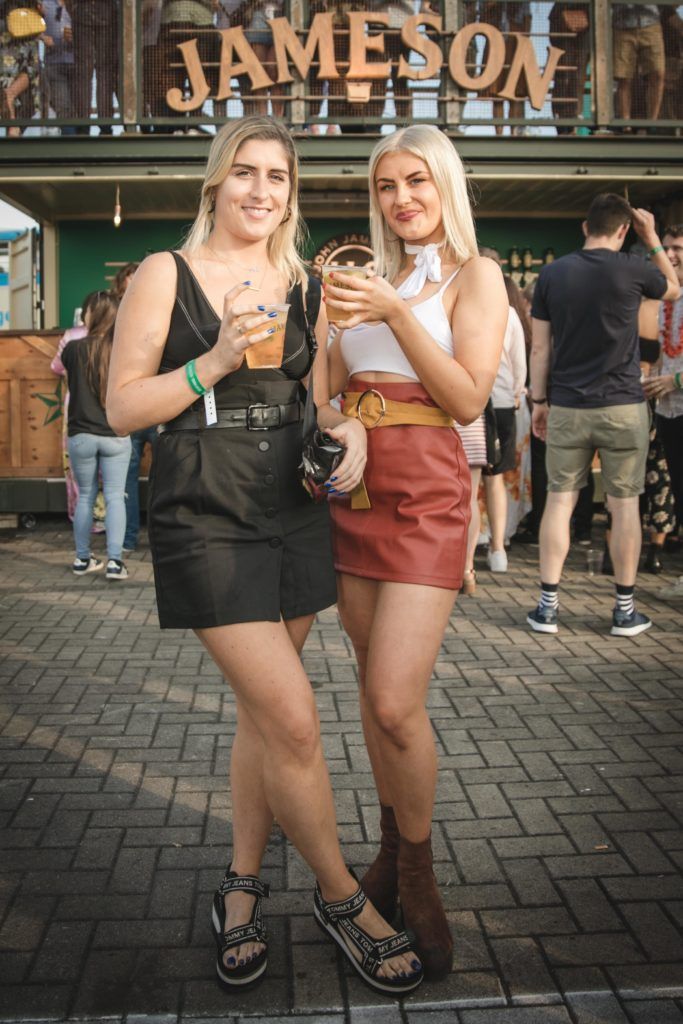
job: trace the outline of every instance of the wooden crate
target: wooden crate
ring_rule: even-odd
[[[61,451],[62,405],[65,381],[51,372],[50,365],[56,351],[61,332],[20,332],[2,331],[0,335],[0,478],[15,477],[61,477],[63,472]]]
[[[63,418],[62,413],[66,379],[55,375],[50,369],[62,332],[24,332],[0,331],[0,478],[37,478],[58,479],[63,476],[62,447]],[[148,445],[141,464],[140,477],[147,477],[151,456]]]

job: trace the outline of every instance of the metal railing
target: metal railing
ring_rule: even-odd
[[[604,0],[534,0],[528,2],[492,0],[245,0],[238,6],[201,0],[190,6],[198,13],[195,23],[168,20],[179,10],[170,0],[93,0],[72,4],[73,23],[59,0],[42,0],[49,31],[29,40],[14,39],[0,20],[0,61],[5,102],[0,123],[7,135],[212,132],[227,119],[259,111],[283,118],[293,129],[313,134],[378,133],[402,123],[426,121],[461,134],[552,135],[639,131],[671,135],[683,129],[683,38],[676,0],[655,6]],[[108,29],[98,21],[100,6],[110,12]]]

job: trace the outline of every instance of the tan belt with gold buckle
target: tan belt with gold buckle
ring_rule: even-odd
[[[454,427],[454,420],[443,410],[437,407],[412,404],[387,399],[378,391],[372,388],[361,392],[345,392],[343,410],[345,415],[356,418],[369,430],[382,426],[413,425],[443,427]],[[351,494],[351,509],[370,509],[371,504],[364,481],[362,478]]]

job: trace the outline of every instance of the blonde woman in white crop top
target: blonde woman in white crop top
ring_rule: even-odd
[[[347,415],[358,406],[367,431],[368,449],[365,480],[370,509],[332,491],[333,543],[339,583],[339,610],[357,655],[363,727],[380,800],[381,848],[361,884],[385,916],[393,914],[398,896],[428,980],[443,977],[452,966],[452,939],[432,870],[431,827],[437,768],[434,740],[426,706],[429,680],[462,578],[469,512],[470,475],[453,420],[468,424],[481,414],[496,376],[507,319],[508,302],[499,267],[489,259],[479,257],[463,168],[450,140],[431,125],[404,128],[378,142],[370,161],[371,228],[377,276],[350,278],[348,289],[329,284],[326,295],[352,316],[329,350],[332,393],[344,392]]]

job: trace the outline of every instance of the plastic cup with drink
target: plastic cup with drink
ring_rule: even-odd
[[[246,349],[245,356],[247,366],[251,369],[279,368],[282,364],[289,304],[264,304],[264,314],[277,314],[269,320],[268,325],[273,332],[268,338],[251,345]],[[263,332],[266,325],[262,324],[244,332],[244,336],[248,338]]]
[[[340,279],[342,277],[350,277],[367,278],[372,271],[367,267],[348,265],[331,265],[327,264],[322,266],[323,281],[325,286],[332,285],[337,288],[352,290],[351,286]],[[345,310],[335,305],[332,296],[325,299],[328,321],[333,324],[342,325],[354,315],[351,311]],[[330,278],[334,273],[335,279]]]

